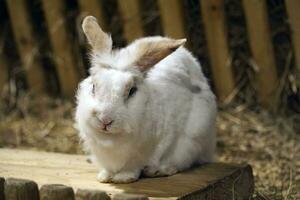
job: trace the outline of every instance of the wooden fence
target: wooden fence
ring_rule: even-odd
[[[78,189],[75,193],[73,188],[65,185],[59,184],[45,184],[39,188],[37,183],[31,180],[24,179],[8,178],[6,180],[0,176],[0,200],[61,200],[107,200],[125,200],[138,199],[145,200],[149,199],[144,195],[132,194],[125,194],[120,193],[115,195],[111,198],[105,191],[99,190]]]
[[[256,80],[258,87],[257,95],[260,103],[267,108],[272,104],[273,96],[279,81],[270,30],[270,25],[268,17],[266,0],[243,0],[242,4],[247,26],[248,36],[251,52],[256,69]],[[225,102],[234,94],[236,87],[236,83],[231,63],[231,57],[228,42],[226,21],[225,17],[224,0],[200,0],[201,12],[201,16],[198,17],[203,21],[210,64],[211,64],[212,79],[216,93],[220,102]],[[64,97],[72,97],[79,81],[84,76],[74,53],[73,44],[69,37],[69,32],[64,13],[65,8],[64,1],[58,0],[40,0],[41,3],[51,50],[54,56],[54,62],[61,92]],[[28,87],[33,91],[38,92],[45,92],[46,82],[42,65],[36,53],[38,48],[36,38],[32,27],[34,22],[29,16],[30,12],[26,0],[6,0],[6,5],[14,38],[18,52],[25,74]],[[182,38],[187,37],[185,26],[185,16],[181,0],[157,0],[157,5],[164,35],[170,36],[176,38]],[[141,0],[116,0],[117,8],[123,20],[122,24],[124,37],[128,43],[137,38],[146,36],[142,21],[142,13],[140,7]],[[300,15],[298,11],[300,4],[300,0],[286,0],[285,3],[292,33],[291,37],[294,49],[296,66],[300,69]],[[80,16],[93,15],[97,17],[102,27],[109,32],[105,19],[104,8],[105,6],[102,0],[77,0]],[[0,60],[0,88],[7,82],[7,73],[9,66],[6,61],[11,58],[1,55]],[[5,41],[4,34],[0,34],[0,41]]]

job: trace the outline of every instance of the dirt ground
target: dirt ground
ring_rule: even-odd
[[[252,111],[244,106],[238,106],[229,110],[219,112],[217,124],[218,130],[218,154],[219,161],[225,162],[244,163],[248,163],[253,167],[253,171],[255,178],[256,190],[255,199],[300,199],[300,153],[300,138],[299,125],[299,121],[295,117],[286,118],[282,118],[278,116],[273,116],[265,112],[259,112]]]
[[[251,110],[248,106],[240,105],[225,109],[220,109],[217,121],[218,139],[218,160],[222,162],[249,163],[253,168],[256,186],[255,199],[300,199],[300,158],[300,125],[299,116],[293,116],[286,118],[269,114],[263,111],[258,112],[259,109]],[[45,97],[34,98],[28,95],[18,101],[13,112],[11,111],[7,115],[7,106],[0,107],[2,115],[0,118],[0,146],[5,147],[15,147],[69,153],[83,153],[74,125],[73,116],[74,106],[72,103],[60,100],[56,100]]]

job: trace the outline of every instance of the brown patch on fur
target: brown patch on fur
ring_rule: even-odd
[[[148,69],[149,69],[163,59],[169,55],[177,49],[164,49],[157,51],[153,51],[147,52],[143,55],[137,63],[136,63],[139,68],[142,72],[148,71]]]
[[[145,72],[149,70],[150,68],[156,64],[175,51],[182,45],[185,43],[186,39],[177,40],[167,39],[166,41],[152,42],[148,42],[141,44],[140,45],[140,55],[138,59],[135,64],[137,65],[141,72]]]

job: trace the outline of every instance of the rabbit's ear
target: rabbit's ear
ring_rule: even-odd
[[[152,67],[166,57],[172,53],[186,42],[186,39],[181,39],[177,40],[173,39],[164,39],[166,40],[156,41],[147,41],[141,42],[138,46],[139,48],[138,57],[135,63],[135,64],[139,69],[142,72],[146,72]]]
[[[89,16],[85,17],[82,24],[82,28],[87,38],[90,45],[91,45],[94,52],[103,53],[108,53],[111,51],[112,47],[112,40],[110,36],[101,29],[98,23],[96,18],[92,16]]]

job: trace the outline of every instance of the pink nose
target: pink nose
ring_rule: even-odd
[[[111,125],[113,122],[114,121],[110,118],[103,118],[102,120],[101,118],[102,128],[103,130],[107,130],[107,127]]]

